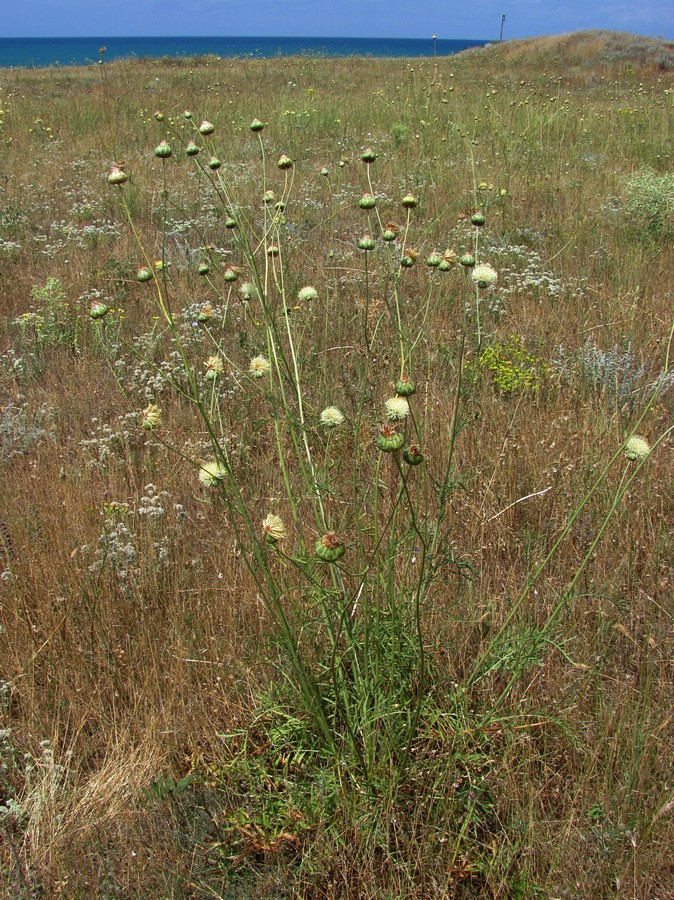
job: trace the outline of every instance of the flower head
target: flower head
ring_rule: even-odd
[[[208,357],[205,363],[206,369],[205,377],[209,380],[214,380],[224,372],[224,362],[220,356],[215,355]]]
[[[328,428],[334,428],[343,424],[345,418],[341,410],[335,406],[328,406],[320,413],[320,421],[322,425]]]
[[[217,487],[226,476],[226,469],[218,461],[213,460],[201,464],[199,472],[199,481],[206,487]]]
[[[143,428],[147,430],[151,430],[161,425],[162,417],[160,408],[154,404],[149,404],[142,412],[142,416],[141,423]]]
[[[488,287],[496,282],[498,278],[498,275],[495,269],[490,265],[486,264],[482,264],[474,267],[471,274],[471,277],[473,281],[478,287],[483,289]]]
[[[279,516],[269,513],[262,523],[262,529],[265,540],[269,543],[275,543],[279,540],[284,539],[287,535],[287,530],[283,521]]]
[[[270,373],[271,369],[271,365],[268,359],[262,355],[258,355],[251,359],[249,367],[249,372],[253,378],[262,378]]]
[[[641,463],[645,461],[650,454],[651,450],[650,446],[646,440],[640,436],[634,435],[626,441],[625,450],[625,455],[628,460]]]
[[[203,135],[209,135],[213,134],[215,130],[215,126],[207,120],[203,120],[199,128],[199,132]]]
[[[410,411],[409,403],[405,397],[397,395],[385,401],[385,403],[387,418],[392,421],[398,421],[403,420],[409,415]]]
[[[318,292],[314,287],[310,286],[305,286],[299,290],[298,295],[298,299],[301,301],[311,301],[316,300],[318,296]]]

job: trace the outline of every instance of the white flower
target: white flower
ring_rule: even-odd
[[[310,286],[305,286],[299,290],[298,295],[298,299],[301,301],[311,301],[316,300],[318,296],[318,292],[314,287]]]
[[[495,283],[498,279],[498,275],[496,271],[491,265],[486,264],[482,264],[474,267],[472,270],[471,276],[474,283],[480,288],[486,288]]]
[[[320,413],[320,421],[323,426],[330,428],[334,428],[340,426],[344,421],[344,416],[341,410],[335,406],[328,406]]]
[[[644,438],[633,434],[626,443],[625,448],[625,455],[628,460],[638,462],[642,462],[646,460],[650,454],[651,450],[650,446]]]
[[[150,430],[161,425],[162,416],[160,408],[154,404],[149,404],[142,412],[142,418],[141,422],[143,429]]]
[[[209,487],[215,487],[226,477],[226,469],[218,461],[212,460],[201,464],[199,472],[199,479],[204,486]]]
[[[215,380],[218,376],[223,374],[224,370],[224,363],[221,357],[217,356],[211,356],[205,361],[206,370],[205,377],[209,380]]]
[[[283,521],[279,516],[269,513],[262,523],[262,529],[265,539],[269,543],[276,543],[276,541],[284,539],[287,535],[287,530]]]
[[[399,421],[404,419],[409,415],[410,409],[408,401],[403,397],[396,395],[385,402],[386,411],[388,420]]]
[[[261,355],[259,355],[250,360],[249,372],[253,378],[261,378],[269,374],[271,370],[271,365],[268,359]]]
[[[258,298],[259,294],[256,285],[251,282],[245,282],[240,285],[239,291],[243,300],[250,301]]]

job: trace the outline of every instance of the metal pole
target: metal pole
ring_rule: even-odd
[[[502,14],[501,19],[501,25],[499,42],[502,42],[504,25],[506,18],[506,14]]]

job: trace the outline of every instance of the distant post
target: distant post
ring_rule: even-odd
[[[501,25],[499,42],[502,42],[504,25],[506,18],[506,14],[502,14],[501,19]]]
[[[433,84],[437,81],[437,34],[432,34],[433,44],[434,68]]]

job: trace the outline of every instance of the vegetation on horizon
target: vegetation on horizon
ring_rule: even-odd
[[[4,185],[0,206],[0,688],[1,882],[15,897],[668,897],[674,884],[672,716],[674,622],[672,552],[672,255],[674,180],[671,171],[672,79],[661,56],[646,54],[641,39],[599,34],[500,45],[434,60],[321,59],[128,61],[80,69],[0,72],[0,116]]]

